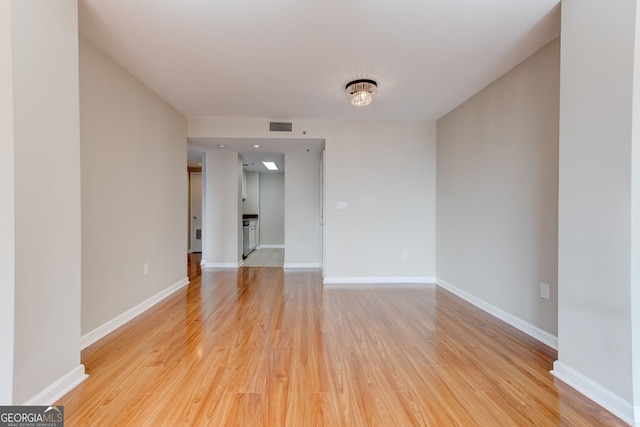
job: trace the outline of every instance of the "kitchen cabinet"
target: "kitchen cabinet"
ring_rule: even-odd
[[[259,223],[257,218],[252,218],[250,219],[243,219],[243,259],[247,257],[249,253],[256,249],[259,244]]]
[[[251,220],[249,223],[249,245],[250,251],[252,251],[258,246],[259,242],[259,236],[258,221],[256,220]]]
[[[242,201],[245,201],[247,197],[247,174],[244,170],[242,173],[241,189],[241,193]]]

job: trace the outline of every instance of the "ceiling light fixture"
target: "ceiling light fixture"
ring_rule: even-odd
[[[260,148],[263,147],[259,144],[254,144],[253,143],[252,148]]]
[[[277,165],[273,162],[269,161],[263,161],[264,166],[269,170],[278,170],[278,169]]]
[[[367,79],[359,79],[347,83],[345,89],[352,105],[359,106],[365,106],[370,104],[374,95],[376,94],[377,88],[377,84],[375,81]]]

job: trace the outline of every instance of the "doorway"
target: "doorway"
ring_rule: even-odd
[[[243,267],[283,267],[284,260],[284,153],[260,153],[263,158],[274,163],[272,170],[268,170],[262,163],[258,163],[255,154],[251,155],[240,154],[243,160],[243,189],[242,208],[243,230]]]
[[[189,177],[190,199],[190,232],[189,243],[190,253],[202,253],[202,172],[190,172]]]

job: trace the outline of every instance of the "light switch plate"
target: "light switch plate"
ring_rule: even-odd
[[[341,209],[343,210],[348,209],[348,202],[346,201],[338,201],[337,204],[337,209]]]
[[[546,283],[540,283],[540,294],[541,298],[548,300],[550,299],[549,290],[549,285]]]

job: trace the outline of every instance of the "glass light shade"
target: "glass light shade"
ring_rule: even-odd
[[[371,103],[372,99],[372,97],[371,93],[365,91],[362,91],[352,94],[351,103],[356,106],[365,106]]]
[[[362,79],[360,80],[356,80],[351,82],[346,85],[345,89],[352,105],[357,106],[365,106],[371,103],[377,89],[377,84],[374,80]]]

